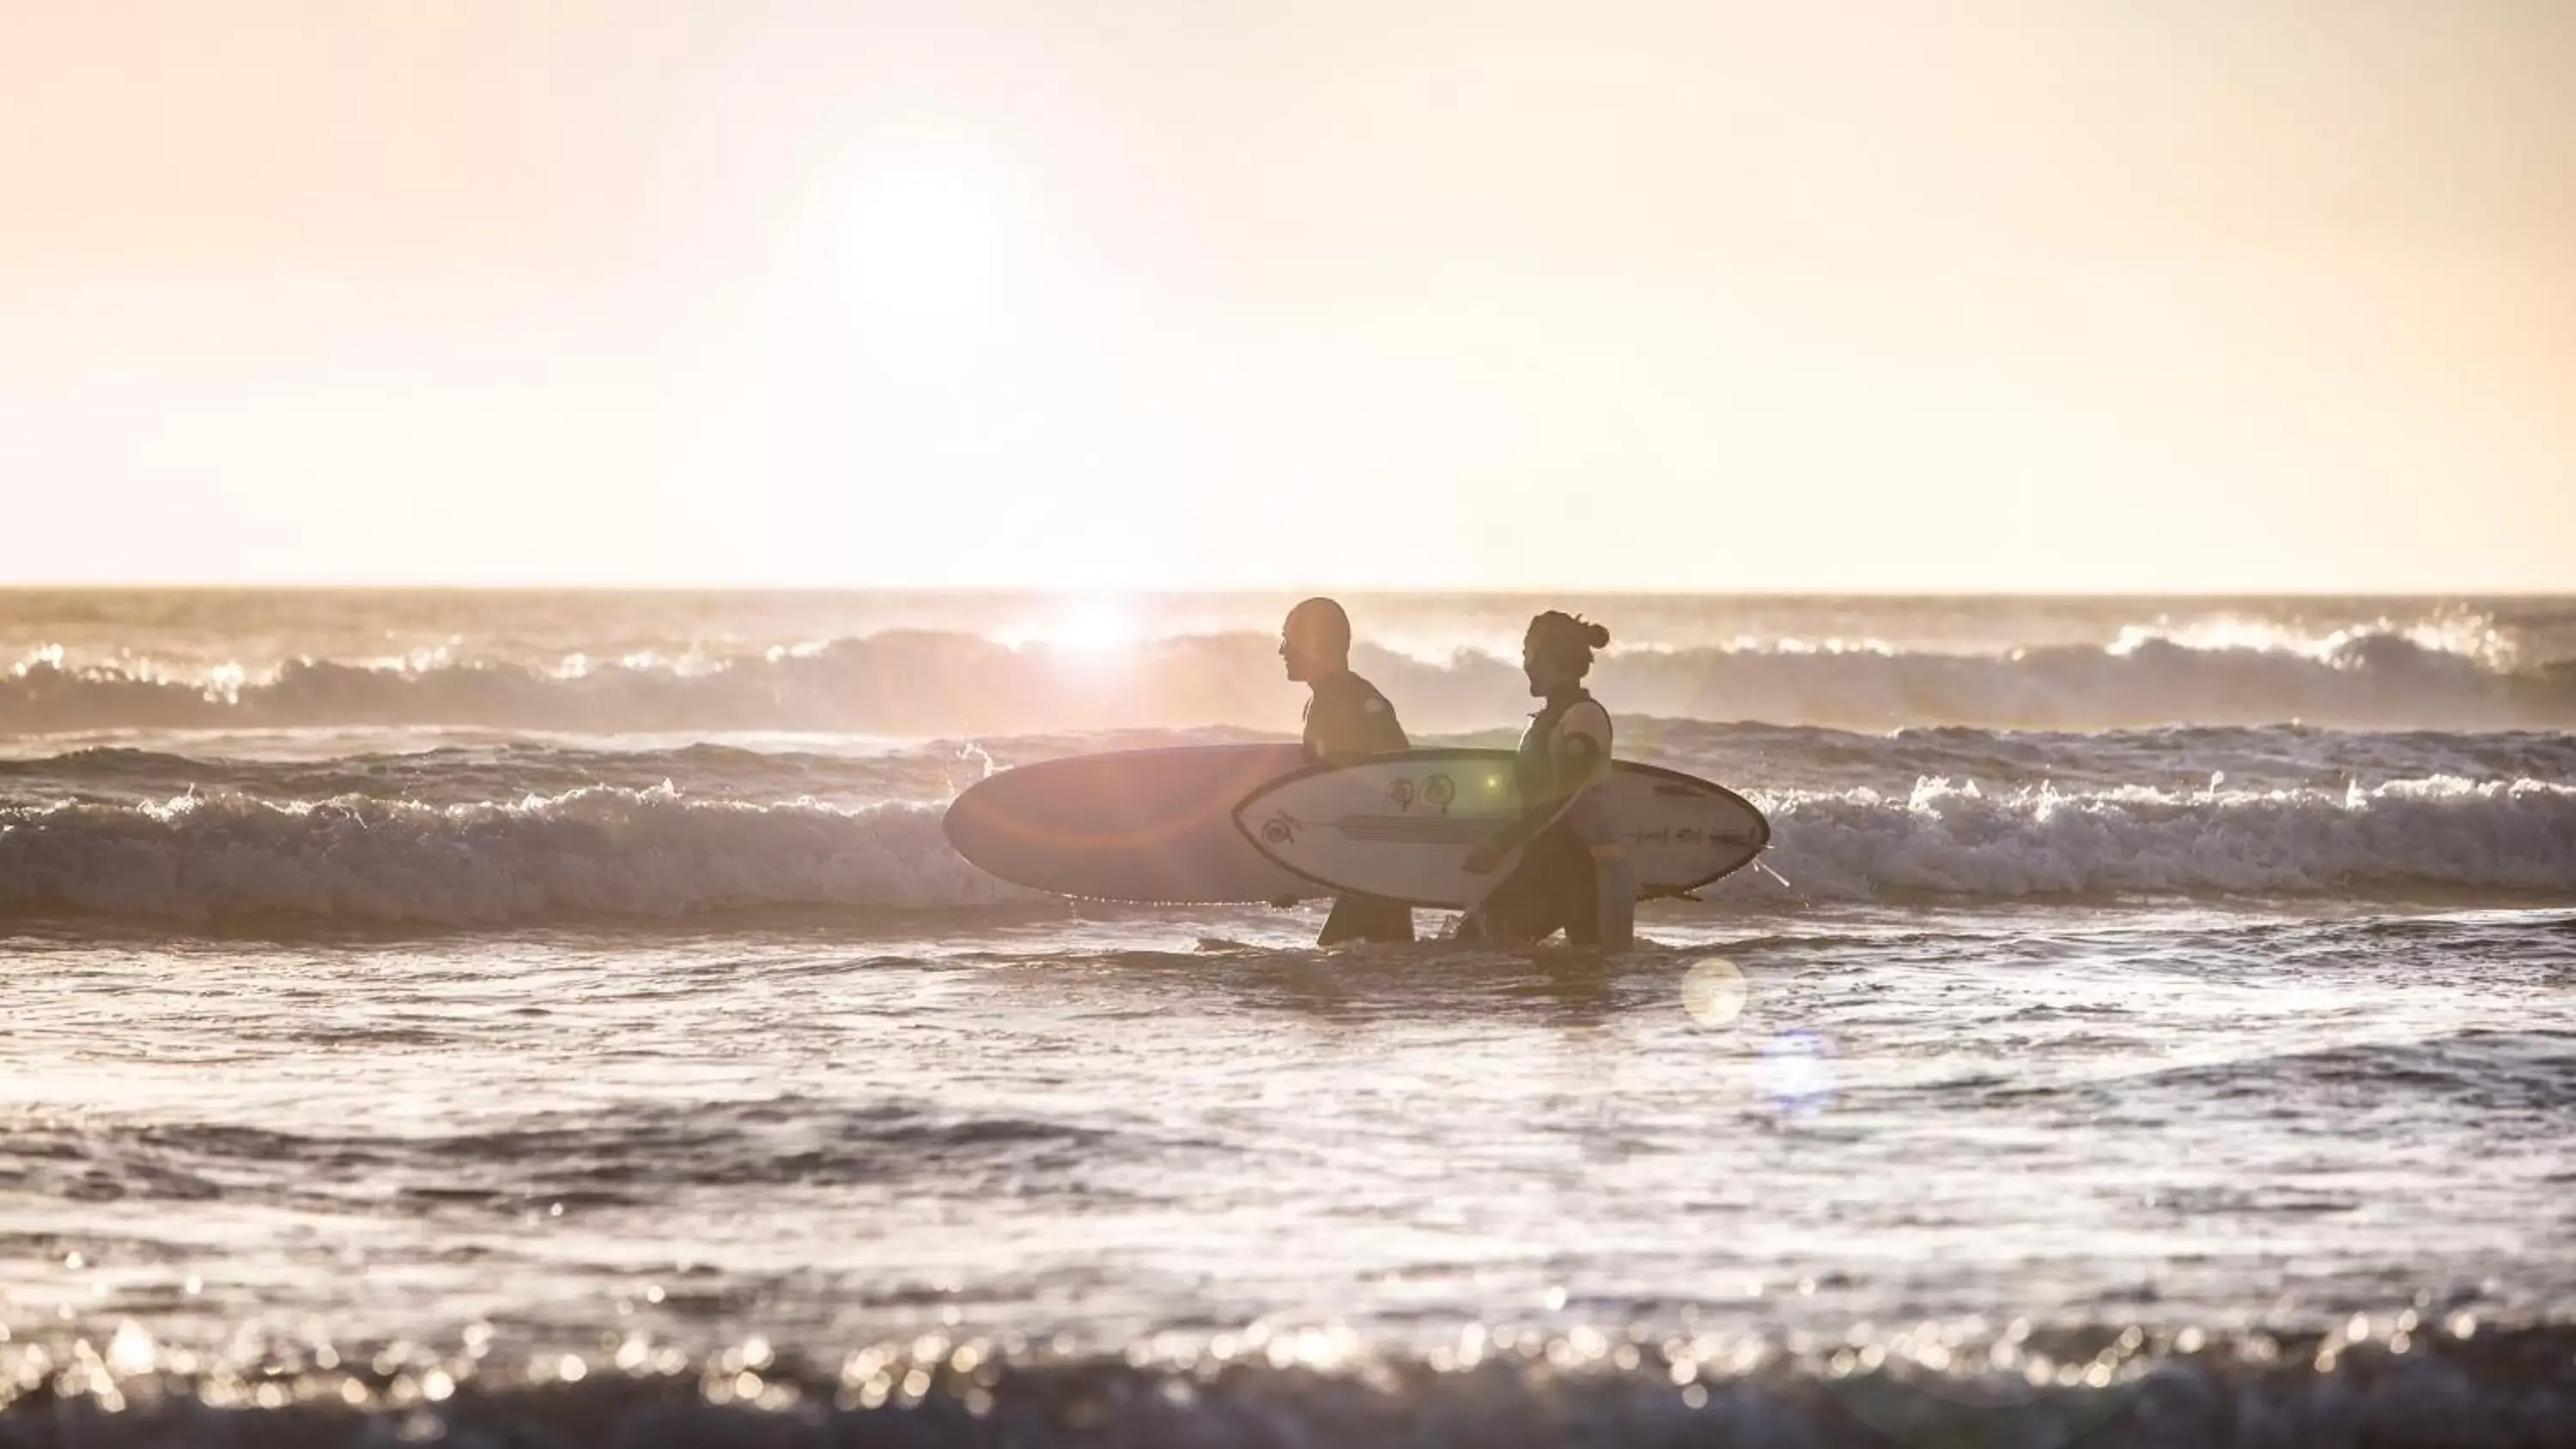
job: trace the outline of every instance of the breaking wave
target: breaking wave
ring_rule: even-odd
[[[1248,633],[1161,638],[1106,648],[1004,643],[968,633],[896,632],[680,665],[658,658],[547,668],[515,663],[353,663],[303,659],[255,676],[228,670],[182,679],[142,665],[70,665],[51,655],[32,657],[0,676],[0,732],[407,725],[602,732],[783,729],[926,735],[1272,723],[1294,716],[1300,693],[1282,679],[1272,640]],[[1622,712],[1871,728],[1944,723],[2077,730],[2161,723],[2256,724],[2295,720],[2328,726],[2469,729],[2553,728],[2576,725],[2576,667],[2561,661],[2518,670],[2492,651],[2462,650],[2413,632],[2363,630],[2292,645],[2188,640],[2135,631],[2108,646],[2053,645],[1993,653],[1912,652],[1871,645],[1781,643],[1612,652],[1597,667],[1594,688]],[[1483,728],[1514,719],[1528,704],[1516,661],[1469,649],[1438,661],[1364,645],[1357,658],[1417,731]]]
[[[1997,898],[2093,895],[2359,895],[2432,891],[2576,895],[2576,785],[2436,778],[2391,781],[2376,788],[2176,791],[2134,786],[2076,793],[2042,785],[1989,793],[1974,784],[1927,780],[1901,798],[1866,789],[1827,794],[1795,794],[1765,803],[1776,829],[1772,863],[1806,896],[1863,899],[1896,892]],[[1779,883],[1738,878],[1739,889],[1784,892]]]
[[[673,790],[598,787],[513,803],[440,806],[350,797],[324,802],[272,803],[239,796],[189,796],[155,805],[70,805],[0,812],[0,910],[139,916],[195,921],[282,915],[387,922],[470,924],[600,915],[657,917],[768,907],[933,907],[1038,899],[977,871],[950,850],[939,830],[939,808],[917,805],[758,804],[683,799]]]
[[[987,877],[950,851],[933,805],[759,804],[687,797],[673,789],[596,786],[508,803],[441,805],[356,798],[284,803],[215,794],[144,804],[79,803],[0,810],[0,912],[208,921],[279,916],[464,926],[592,916],[668,917],[769,908],[969,908],[1049,900]],[[2147,895],[2366,896],[2432,892],[2576,898],[2576,785],[2428,778],[2346,788],[2063,791],[2047,785],[1994,791],[1931,780],[1902,796],[1865,789],[1756,795],[1776,826],[1771,862],[1791,884],[1740,872],[1719,893],[1747,899],[1851,899],[1920,894],[1981,898]]]
[[[187,737],[185,752],[79,742],[59,753],[0,758],[0,807],[161,801],[192,793],[239,794],[280,801],[372,797],[450,806],[551,796],[594,785],[644,789],[671,782],[686,796],[770,802],[809,800],[842,806],[945,800],[993,770],[1100,751],[1277,742],[1293,737],[1279,730],[1201,729],[993,736],[894,743],[867,737],[729,736],[722,742],[458,737],[447,732],[344,736],[336,732]],[[1869,734],[1823,727],[1719,723],[1630,715],[1618,721],[1620,754],[1749,790],[1835,792],[1864,787],[1903,795],[1924,779],[1975,780],[1983,789],[2052,783],[2060,789],[2223,784],[2243,789],[2328,788],[2439,776],[2576,783],[2576,732],[2342,731],[2299,726],[2159,727],[2091,732],[2016,732],[1952,725]],[[1417,733],[1417,744],[1511,747],[1518,731],[1508,726],[1453,734]]]

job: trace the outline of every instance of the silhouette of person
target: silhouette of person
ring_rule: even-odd
[[[1523,813],[1505,830],[1473,851],[1464,867],[1474,874],[1490,873],[1519,848],[1521,860],[1461,924],[1461,936],[1496,944],[1534,943],[1562,928],[1571,944],[1619,951],[1632,945],[1638,882],[1610,820],[1600,787],[1612,768],[1612,727],[1609,714],[1582,686],[1596,651],[1610,642],[1607,628],[1556,610],[1536,615],[1525,634],[1523,657],[1530,693],[1544,700],[1519,743],[1513,771]]]
[[[1283,625],[1279,652],[1290,680],[1307,684],[1311,693],[1304,715],[1304,749],[1311,760],[1338,762],[1409,749],[1410,745],[1393,708],[1380,691],[1350,668],[1351,625],[1343,608],[1331,598],[1307,598],[1290,611]],[[1414,939],[1412,911],[1401,903],[1357,895],[1339,896],[1317,940],[1319,947],[1350,941],[1409,942]]]

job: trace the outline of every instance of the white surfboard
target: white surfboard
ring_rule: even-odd
[[[1438,908],[1462,909],[1475,903],[1512,868],[1508,860],[1492,874],[1472,875],[1461,868],[1468,854],[1519,816],[1520,804],[1512,775],[1512,753],[1499,750],[1432,749],[1304,768],[1255,789],[1234,811],[1235,825],[1264,856],[1316,886]],[[1621,760],[1603,785],[1610,818],[1646,897],[1677,895],[1704,886],[1752,861],[1768,843],[1769,824],[1757,808],[1724,787],[1677,772]]]

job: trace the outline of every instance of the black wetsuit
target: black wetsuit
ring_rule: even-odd
[[[1608,756],[1608,715],[1576,735],[1571,748],[1564,726],[1567,713],[1582,704],[1599,708],[1588,693],[1579,689],[1551,698],[1532,719],[1515,754],[1514,774],[1525,820],[1553,818],[1525,846],[1514,869],[1486,900],[1480,913],[1510,941],[1539,941],[1562,928],[1573,946],[1625,948],[1632,942],[1635,884],[1596,795],[1564,808],[1566,798],[1591,780]]]
[[[1310,759],[1340,761],[1406,750],[1410,744],[1389,701],[1364,678],[1347,670],[1311,681],[1312,694],[1304,719],[1304,748]],[[1318,939],[1319,946],[1347,941],[1410,942],[1414,937],[1411,909],[1399,903],[1366,896],[1346,895],[1338,898]]]

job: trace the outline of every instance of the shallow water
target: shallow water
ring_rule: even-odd
[[[2316,664],[2391,717],[2368,731],[2139,716],[2106,731],[1622,716],[1621,752],[1745,788],[1777,824],[1776,870],[1644,912],[1635,955],[1310,948],[1319,912],[1069,904],[990,881],[945,850],[938,805],[986,769],[1093,748],[1277,736],[1296,695],[1266,679],[1276,712],[1013,735],[955,720],[920,734],[814,728],[812,693],[741,729],[528,730],[515,694],[493,720],[399,718],[451,665],[360,666],[351,603],[313,633],[301,598],[227,603],[235,630],[281,658],[342,648],[363,680],[282,723],[254,668],[83,700],[71,734],[19,715],[0,757],[0,914],[18,990],[1,1028],[0,1439],[49,1443],[446,1435],[462,1441],[1168,1443],[1982,1443],[2435,1442],[2444,1430],[2563,1442],[2576,1396],[2576,740],[2554,725],[2455,722],[2461,699],[2391,703],[2444,670],[2528,681],[2557,620],[2530,604],[2432,611],[2488,653]],[[478,618],[472,595],[389,606],[378,634],[442,627],[461,657],[562,655],[638,644],[596,599]],[[1958,605],[1979,630],[2108,653],[2127,619],[2028,601]],[[2013,647],[1887,603],[1802,606],[2008,671]],[[662,655],[813,603],[639,603]],[[2283,623],[2306,602],[2264,616],[2299,640],[2213,650],[2191,668],[2248,676],[2393,609]],[[225,668],[221,639],[133,634],[148,600],[93,605],[130,653]],[[1442,600],[1396,626],[1493,629],[1508,605]],[[66,685],[39,662],[0,704],[43,716]],[[1521,702],[1501,694],[1442,737],[1503,739]],[[1733,629],[1745,608],[1664,600],[1648,616]],[[1033,670],[1066,667],[1045,645],[995,645]]]

